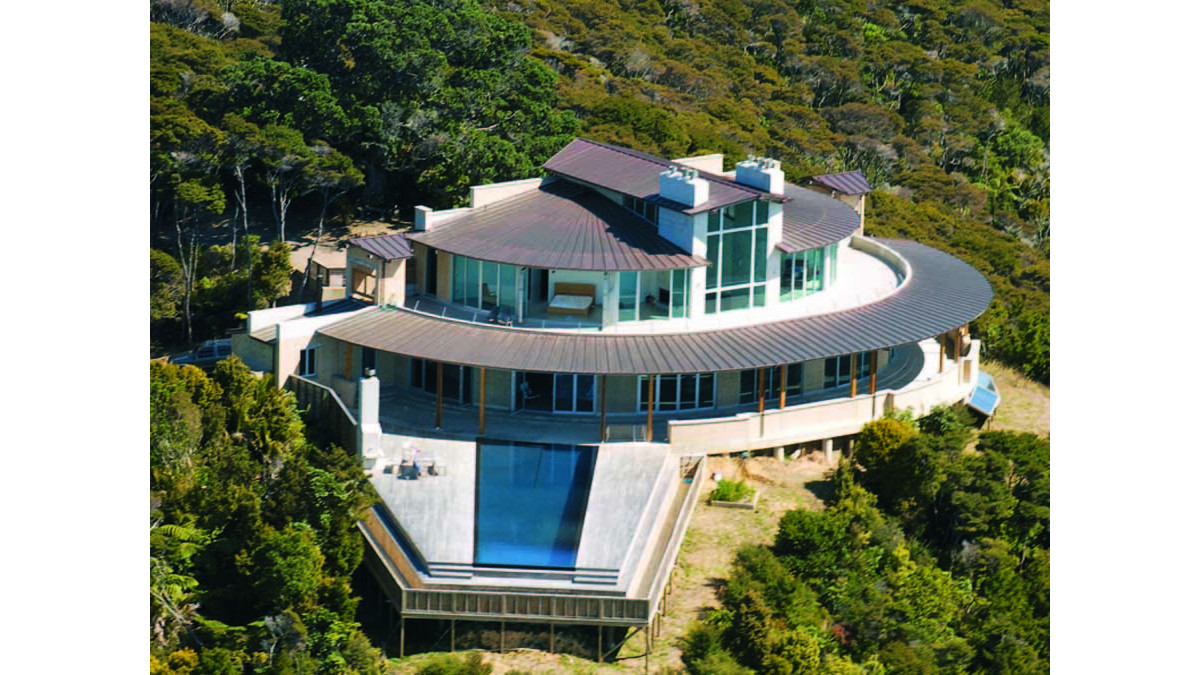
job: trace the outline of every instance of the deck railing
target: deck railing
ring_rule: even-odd
[[[293,374],[285,382],[284,388],[295,395],[298,409],[306,409],[324,424],[331,426],[335,435],[346,451],[353,453],[357,446],[357,420],[332,389],[315,381],[300,377]]]

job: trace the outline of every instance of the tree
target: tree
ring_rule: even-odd
[[[184,293],[184,285],[182,269],[177,261],[167,253],[151,248],[150,253],[150,318],[152,322],[173,319],[179,315],[179,306]]]
[[[264,166],[265,179],[271,192],[273,213],[279,228],[279,239],[286,242],[286,218],[288,209],[295,198],[306,192],[307,171],[314,159],[313,153],[305,143],[303,135],[294,129],[276,124],[268,124],[262,128],[260,136],[262,142],[260,158]]]
[[[364,176],[353,164],[349,157],[343,155],[324,142],[319,142],[310,148],[315,159],[307,175],[308,187],[319,194],[321,198],[321,205],[318,221],[318,231],[308,263],[310,266],[323,237],[324,221],[329,204],[364,183]],[[306,272],[301,288],[306,289],[309,276]]]

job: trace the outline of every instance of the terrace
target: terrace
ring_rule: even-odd
[[[719,420],[736,420],[759,416],[757,403],[678,412],[655,411],[652,418],[653,434],[647,434],[647,413],[605,413],[603,430],[599,414],[557,414],[528,410],[512,412],[489,407],[485,412],[485,429],[481,435],[478,404],[443,403],[441,428],[436,428],[437,404],[435,396],[411,387],[387,386],[382,389],[380,399],[380,422],[386,433],[470,442],[482,435],[492,439],[549,443],[584,444],[598,442],[602,437],[608,441],[646,441],[675,444],[684,428]],[[938,345],[932,339],[920,343],[897,347],[892,362],[877,375],[875,396],[868,394],[868,377],[857,380],[857,397],[850,398],[849,384],[788,396],[783,411],[778,410],[778,400],[766,400],[765,414],[812,410],[835,419],[839,415],[829,406],[868,404],[869,416],[863,420],[854,415],[849,423],[860,425],[872,417],[882,415],[888,394],[902,408],[908,392],[919,391],[942,382],[954,387],[956,368],[947,364],[939,375]],[[824,438],[816,428],[808,439],[804,428],[793,429],[794,444]]]

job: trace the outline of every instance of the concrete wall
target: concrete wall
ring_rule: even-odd
[[[680,158],[672,161],[689,166],[709,173],[720,174],[723,172],[723,166],[724,156],[721,152],[712,154]]]
[[[735,406],[739,405],[740,389],[740,371],[734,372],[721,372],[715,374],[715,389],[716,403],[717,407]]]
[[[488,368],[486,372],[486,409],[513,410],[513,371]],[[472,385],[476,390],[472,395],[472,400],[478,404],[479,369],[475,368],[472,374]]]
[[[453,272],[452,259],[452,255],[444,251],[437,250],[437,297],[446,301],[450,301],[452,296],[452,276]]]
[[[607,383],[607,410],[608,414],[635,413],[639,412],[637,400],[638,380],[637,376],[609,376]],[[596,386],[600,387],[598,381]]]
[[[426,259],[428,247],[421,243],[417,242],[411,242],[414,256],[410,261],[410,264],[413,268],[413,274],[417,289],[421,292],[427,292],[426,285]]]
[[[470,202],[471,208],[478,208],[522,194],[536,190],[543,185],[556,180],[555,176],[511,181],[489,185],[471,186],[470,191]]]
[[[270,372],[273,367],[273,355],[274,351],[271,345],[253,338],[246,334],[234,334],[231,338],[231,345],[232,353],[237,355],[252,371],[261,372]]]

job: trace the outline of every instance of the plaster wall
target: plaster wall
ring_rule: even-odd
[[[511,181],[486,185],[471,186],[470,191],[470,202],[471,208],[478,208],[522,194],[536,190],[540,187],[556,179],[552,177],[537,178]]]

